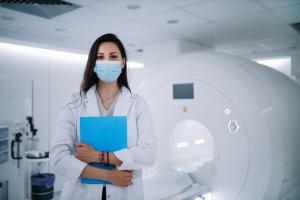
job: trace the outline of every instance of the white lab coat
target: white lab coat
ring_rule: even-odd
[[[84,184],[80,184],[79,177],[82,171],[87,164],[81,161],[75,157],[75,150],[76,145],[79,141],[80,136],[79,127],[79,116],[100,116],[95,92],[96,86],[94,85],[81,99],[79,93],[73,94],[66,104],[63,108],[58,118],[55,134],[52,141],[50,153],[50,159],[51,165],[55,172],[65,177],[65,182],[60,200],[84,200],[88,200],[101,199],[102,189],[102,185]],[[108,184],[106,188],[108,200],[127,200],[143,200],[143,186],[142,169],[150,166],[154,164],[156,155],[156,138],[150,112],[145,99],[138,95],[130,93],[127,88],[123,87],[114,108],[114,116],[127,116],[127,134],[128,148],[114,152],[115,154],[123,163],[117,169],[124,170],[133,170],[133,184],[128,187],[120,187]]]

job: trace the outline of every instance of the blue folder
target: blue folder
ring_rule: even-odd
[[[99,117],[80,117],[80,141],[89,145],[96,149],[96,151],[112,152],[126,148],[127,148],[127,116],[101,116]],[[84,178],[80,178],[81,183],[92,184],[110,184],[110,182],[103,180]],[[89,165],[96,167],[108,169],[115,169],[115,165],[108,165],[100,163],[89,163]]]

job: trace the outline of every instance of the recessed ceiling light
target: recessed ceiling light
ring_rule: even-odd
[[[16,18],[9,16],[1,16],[1,19],[8,21],[12,21]]]
[[[60,32],[65,32],[65,29],[63,28],[55,28],[55,31]]]
[[[129,48],[130,47],[136,46],[132,43],[128,44]]]
[[[173,19],[165,21],[169,24],[175,24],[179,22],[177,19]]]
[[[136,52],[142,53],[143,51],[143,49],[137,49]]]
[[[136,10],[140,9],[140,6],[136,4],[131,4],[126,7],[130,10]]]

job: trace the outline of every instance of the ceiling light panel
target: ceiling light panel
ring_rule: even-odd
[[[100,1],[98,0],[65,0],[68,2],[78,5],[85,6],[93,3],[94,2]]]
[[[65,14],[66,13],[79,8],[80,6],[69,3],[64,1],[58,0],[12,0],[14,1],[8,0],[1,0],[0,2],[0,6],[5,8],[8,9],[40,17],[48,19],[54,18],[54,17]]]

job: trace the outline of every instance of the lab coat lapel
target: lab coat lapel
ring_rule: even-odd
[[[133,101],[133,97],[129,90],[125,87],[123,86],[120,94],[115,105],[114,112],[113,116],[127,116],[128,113]]]
[[[114,116],[127,116],[129,110],[132,104],[133,100],[132,94],[130,92],[127,88],[123,86],[120,94],[115,105],[114,112]],[[96,85],[93,85],[88,91],[86,95],[86,101],[85,99],[86,107],[86,115],[89,116],[100,116],[100,114],[95,91],[96,89]]]
[[[87,113],[86,111],[87,116],[100,116],[99,108],[98,105],[96,95],[96,85],[95,85],[91,87],[88,91],[86,95],[86,99],[85,101],[86,105],[86,109]]]

